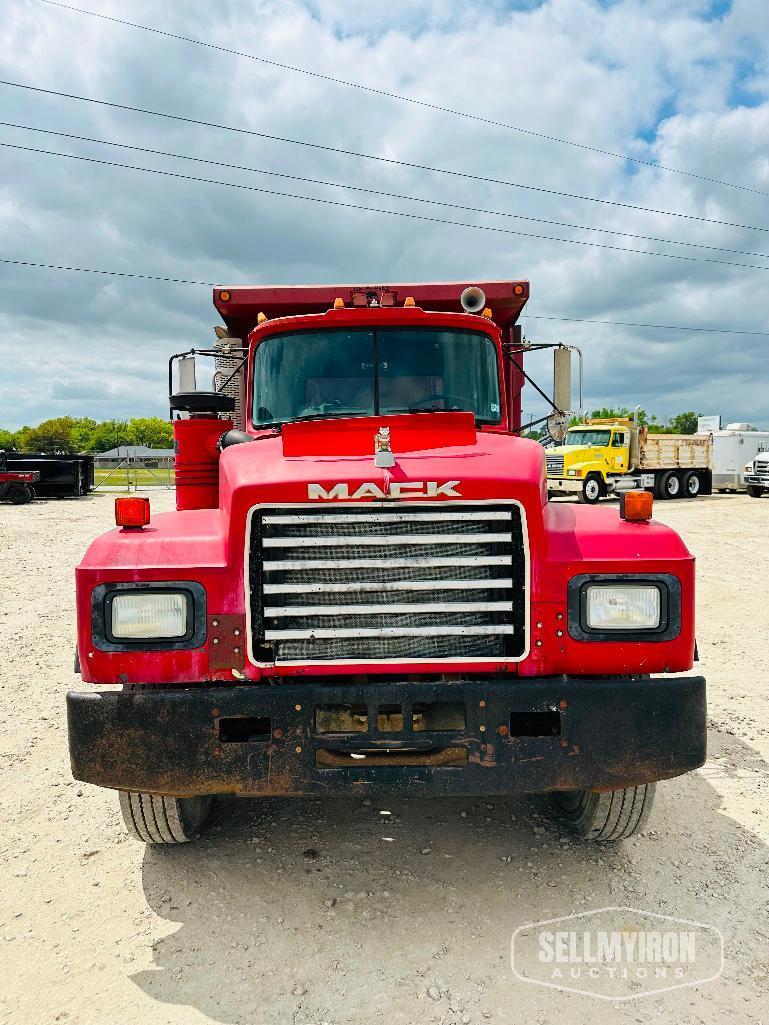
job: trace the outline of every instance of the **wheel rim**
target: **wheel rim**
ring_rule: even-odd
[[[700,488],[700,484],[699,479],[695,476],[691,476],[687,484],[687,490],[689,495],[693,497],[699,493]]]
[[[594,480],[591,479],[586,482],[585,487],[585,491],[586,497],[590,500],[596,500],[599,496],[599,490],[598,483]]]
[[[671,476],[668,480],[666,489],[669,497],[674,498],[679,494],[680,486],[679,479],[675,476]]]

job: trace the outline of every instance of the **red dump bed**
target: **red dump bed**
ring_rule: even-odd
[[[355,285],[261,286],[222,286],[214,289],[214,304],[225,322],[232,336],[245,339],[256,323],[258,314],[262,312],[270,319],[281,317],[325,312],[333,305],[336,298],[342,298],[346,306],[402,306],[407,297],[412,296],[417,307],[434,312],[462,312],[460,295],[467,286],[477,286],[483,290],[494,320],[500,327],[509,329],[517,320],[529,296],[529,281],[522,280],[498,282],[463,282]]]

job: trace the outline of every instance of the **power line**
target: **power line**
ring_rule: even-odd
[[[0,264],[11,265],[20,267],[84,273],[124,278],[149,280],[177,284],[215,287],[214,283],[162,276],[153,275],[141,273],[89,268],[67,265],[58,265],[31,261],[0,258]]]
[[[717,179],[694,172],[659,164],[653,161],[616,152],[557,136],[544,133],[404,95],[336,77],[312,70],[232,49],[206,41],[89,10],[61,3],[56,0],[41,0],[51,6],[183,42],[257,62],[282,70],[289,71],[350,88],[495,127],[511,131],[589,152],[718,185],[769,197],[767,192],[755,188]]]
[[[189,175],[171,171],[145,167],[4,142],[0,142],[0,147],[84,162],[100,166],[119,168],[181,180],[214,185],[285,198],[321,204],[341,208],[463,228],[478,231],[485,231],[560,243],[674,260],[764,271],[769,273],[769,266],[743,263],[637,249],[603,243],[549,236],[502,227],[461,222],[404,211],[398,211],[372,207],[319,197],[308,196],[239,183],[235,183]]]
[[[769,337],[769,332],[737,330],[696,326],[677,326],[629,322],[620,322],[582,318],[569,318],[529,314],[524,310],[521,315],[524,318],[536,320],[555,321],[623,327],[676,331],[699,332],[721,334],[729,334],[760,337]]]
[[[502,211],[497,211],[429,198],[389,192],[345,183],[336,182],[252,167],[130,144],[12,122],[0,121],[0,126],[8,127],[90,143],[234,170],[362,193],[446,208],[579,230],[667,244],[759,258],[769,258],[769,253],[758,253],[688,241],[649,236],[621,230],[588,226]]]
[[[519,189],[642,212],[746,230],[769,232],[769,227],[755,226],[647,207],[604,198],[587,196],[480,175],[406,161],[280,136],[240,127],[108,101],[30,85],[0,78],[0,85],[119,110],[123,110],[229,132],[377,162],[392,166],[396,166],[490,184]]]
[[[70,265],[59,265],[32,261],[7,258],[0,258],[0,264],[47,270],[84,273],[131,279],[138,279],[203,287],[218,287],[219,283],[139,273],[81,267]],[[649,324],[539,315],[531,315],[524,311],[522,316],[529,319],[577,323],[586,323],[610,326],[626,327],[683,332],[704,332],[742,336],[769,337],[769,331],[765,332],[722,328],[718,327],[710,328],[694,326]]]

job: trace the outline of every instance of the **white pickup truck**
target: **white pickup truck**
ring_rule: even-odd
[[[754,498],[760,498],[764,493],[769,492],[769,451],[762,451],[757,454],[752,461],[745,466],[743,475],[748,495]]]

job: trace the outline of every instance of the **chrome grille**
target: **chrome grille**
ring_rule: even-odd
[[[547,476],[552,477],[562,477],[564,472],[564,455],[546,455],[546,468]]]
[[[346,660],[501,658],[521,655],[525,645],[525,561],[520,511],[517,506],[431,506],[393,508],[368,505],[342,508],[258,512],[253,515],[249,572],[254,655],[259,662],[293,662]]]

